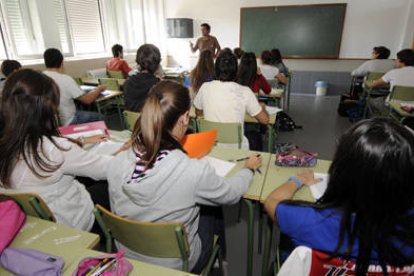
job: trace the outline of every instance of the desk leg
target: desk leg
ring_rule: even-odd
[[[267,124],[268,132],[268,152],[271,153],[272,153],[274,144],[275,137],[275,133],[274,128],[272,124]]]
[[[262,276],[266,276],[268,271],[270,254],[273,235],[273,222],[268,216],[267,219],[267,224],[265,230],[265,242],[263,255],[262,264]]]
[[[96,102],[96,104],[97,110],[100,115],[103,115],[101,109],[99,102]]]
[[[260,206],[258,206],[258,216],[259,214],[258,221],[258,253],[261,254],[262,252],[262,245],[263,221],[263,205],[258,202],[256,203]]]
[[[121,111],[121,106],[120,104],[121,98],[119,95],[116,99],[118,113],[120,121],[120,124],[124,126],[125,126],[125,121],[124,123],[123,117]]]
[[[253,258],[254,228],[254,206],[252,201],[247,199],[243,199],[243,200],[246,204],[248,211],[248,228],[247,249],[247,276],[252,276],[253,272]]]

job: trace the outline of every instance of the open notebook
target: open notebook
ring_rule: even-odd
[[[315,184],[310,186],[310,188],[312,195],[316,200],[320,198],[324,193],[327,187],[328,179],[328,174],[320,173],[315,173],[315,177],[316,179],[320,178],[321,180],[321,182]]]

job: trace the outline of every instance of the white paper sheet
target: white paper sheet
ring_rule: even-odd
[[[271,106],[266,106],[266,111],[270,114],[268,115],[276,114],[281,111],[282,111],[282,109],[277,107]]]
[[[315,178],[318,179],[318,178],[322,179],[322,181],[313,185],[310,186],[310,188],[312,195],[316,200],[320,198],[324,193],[327,187],[328,179],[328,174],[320,173],[315,173]]]
[[[123,144],[123,143],[116,142],[110,141],[105,141],[107,142],[103,142],[95,144],[89,151],[90,152],[94,154],[105,155],[111,155],[117,151]]]
[[[206,156],[201,159],[202,160],[207,160],[209,163],[215,170],[217,174],[218,175],[223,177],[227,175],[235,166],[237,164],[230,162],[226,161],[212,157],[208,156]]]
[[[94,129],[96,130],[91,130],[87,131],[74,133],[72,134],[67,134],[63,136],[65,137],[75,139],[76,139],[82,136],[85,137],[89,137],[91,136],[105,134],[105,131],[102,129]]]

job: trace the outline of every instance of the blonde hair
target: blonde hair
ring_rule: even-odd
[[[155,161],[159,151],[166,149],[170,150],[177,149],[183,150],[179,140],[177,141],[172,132],[180,116],[189,110],[191,102],[189,92],[187,88],[173,81],[162,81],[151,89],[143,107],[139,118],[133,130],[133,149],[144,153],[142,158],[146,163],[146,168],[151,167]]]

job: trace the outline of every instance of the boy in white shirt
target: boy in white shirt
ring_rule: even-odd
[[[95,112],[77,111],[74,101],[76,99],[85,104],[91,104],[99,96],[101,92],[105,90],[105,87],[100,85],[96,89],[91,91],[86,94],[83,92],[73,78],[63,73],[64,72],[63,61],[63,55],[58,49],[50,48],[44,52],[44,61],[47,69],[43,73],[53,79],[59,87],[60,93],[59,116],[60,124],[65,126],[73,124],[78,124],[103,120],[103,116]]]
[[[394,61],[389,59],[390,54],[390,50],[383,46],[377,46],[379,47],[374,47],[371,56],[371,60],[365,62],[359,66],[359,67],[352,71],[351,76],[362,77],[366,76],[368,72],[386,72],[394,68]]]
[[[200,88],[194,100],[194,105],[196,108],[197,115],[204,115],[205,119],[213,122],[234,123],[239,123],[243,126],[246,112],[257,119],[260,123],[267,124],[270,119],[265,109],[259,103],[255,96],[251,91],[249,87],[243,86],[235,82],[237,70],[237,57],[230,51],[222,51],[216,61],[216,76],[218,80],[204,83]],[[249,149],[249,144],[247,138],[243,136],[242,149]]]
[[[394,69],[387,72],[382,78],[375,80],[371,83],[367,83],[367,86],[374,88],[383,86],[390,83],[390,87],[391,91],[395,85],[402,86],[410,86],[414,87],[414,50],[410,49],[405,49],[398,52],[396,61],[395,61],[397,69]],[[387,109],[384,103],[385,98],[383,97],[373,99],[370,101],[371,109],[373,113],[383,115],[387,113]]]

